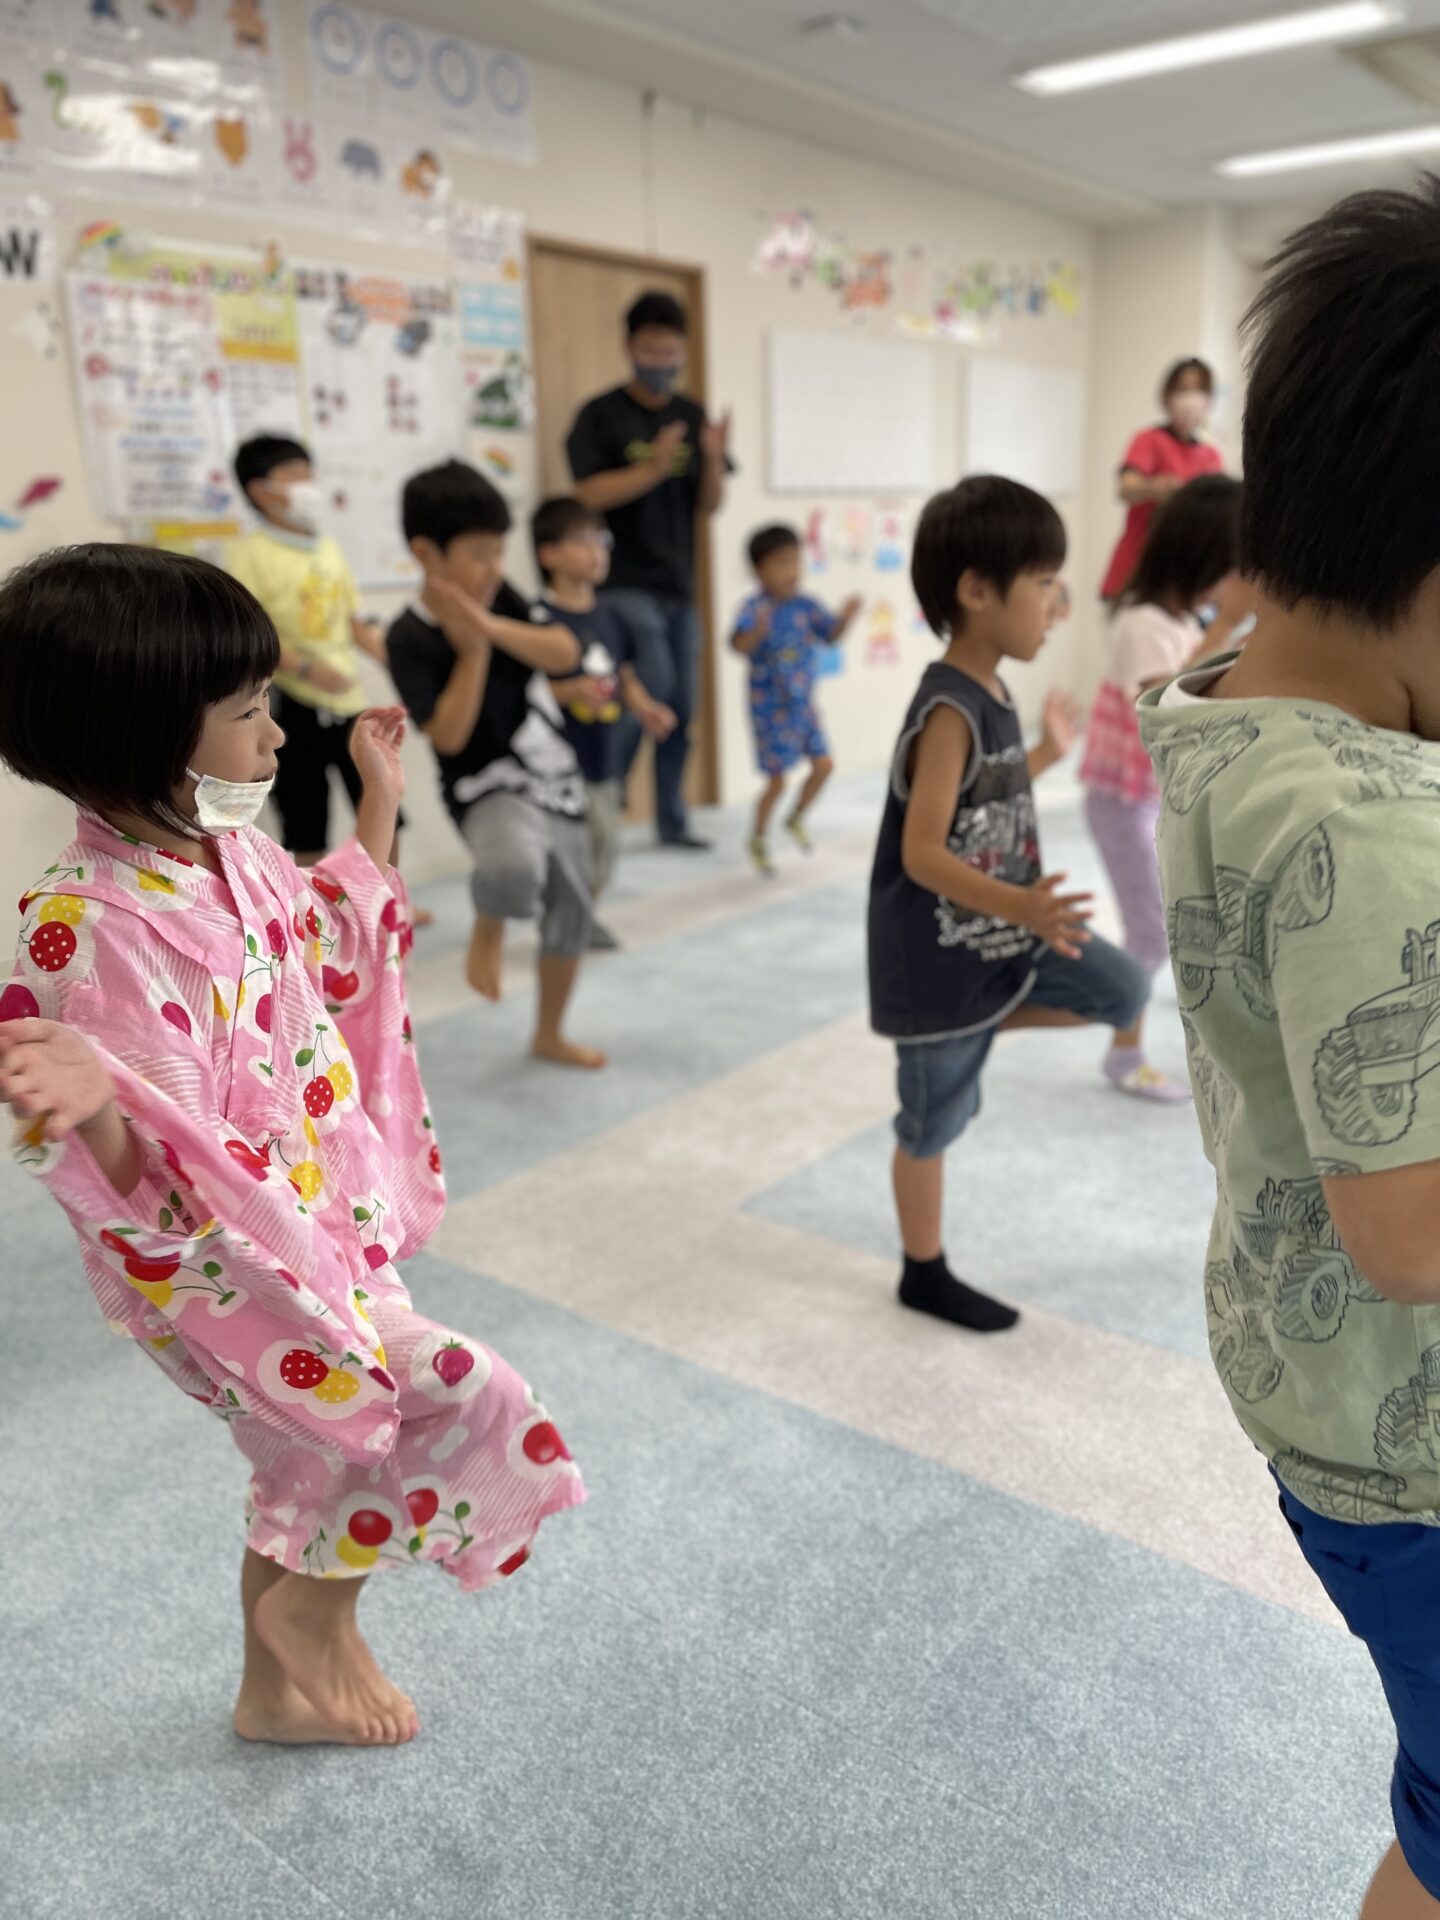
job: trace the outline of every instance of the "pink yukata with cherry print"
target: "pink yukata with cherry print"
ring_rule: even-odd
[[[249,1547],[295,1572],[344,1577],[434,1559],[470,1590],[487,1586],[523,1565],[542,1519],[585,1498],[577,1467],[531,1388],[493,1351],[416,1315],[396,1264],[422,1246],[443,1213],[445,1187],[406,1012],[403,961],[412,939],[402,882],[379,871],[356,840],[304,872],[264,834],[249,828],[214,839],[224,876],[133,840],[82,812],[75,841],[24,899],[17,968],[0,998],[0,1020],[39,1015],[82,1031],[103,1059],[146,1161],[140,1185],[122,1201],[76,1134],[54,1144],[22,1121],[15,1156],[61,1203],[76,1230],[87,1278],[112,1329],[136,1340],[177,1385],[227,1422],[253,1470],[247,1509]]]

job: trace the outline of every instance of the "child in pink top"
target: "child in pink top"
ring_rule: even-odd
[[[75,840],[23,899],[18,963],[0,999],[0,1096],[18,1116],[17,1156],[71,1216],[89,1283],[112,1329],[135,1340],[178,1386],[225,1421],[253,1467],[242,1590],[247,1658],[234,1724],[249,1739],[395,1744],[419,1731],[413,1705],[381,1672],[354,1623],[357,1597],[367,1573],[431,1559],[473,1590],[522,1565],[541,1519],[584,1498],[578,1473],[542,1405],[498,1355],[415,1314],[396,1264],[423,1245],[444,1208],[441,1162],[416,1062],[402,974],[411,936],[404,887],[387,863],[402,789],[400,709],[375,711],[357,721],[351,750],[364,787],[354,841],[305,872],[252,824],[269,790],[282,737],[266,700],[279,649],[271,620],[242,586],[206,563],[119,544],[42,555],[0,585],[0,756],[22,777],[62,792],[80,808]]]
[[[1196,478],[1180,489],[1157,514],[1131,582],[1110,624],[1108,670],[1092,706],[1081,770],[1087,820],[1107,871],[1122,917],[1125,950],[1152,972],[1166,962],[1169,953],[1155,847],[1159,800],[1155,775],[1140,735],[1135,706],[1142,692],[1183,672],[1193,660],[1228,646],[1238,623],[1252,608],[1252,594],[1234,571],[1238,563],[1241,483],[1219,474]],[[1138,1023],[1121,1064],[1124,1090],[1161,1100],[1188,1098],[1188,1091],[1165,1078],[1145,1062]],[[1205,634],[1194,609],[1219,596],[1217,619]]]

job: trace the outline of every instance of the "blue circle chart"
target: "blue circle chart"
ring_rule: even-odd
[[[413,31],[401,21],[387,21],[379,28],[375,43],[375,63],[377,74],[388,85],[398,90],[407,92],[418,85],[423,75],[424,63],[419,40]]]
[[[440,37],[433,43],[430,56],[430,75],[435,92],[444,106],[453,110],[466,110],[474,104],[480,88],[480,75],[473,49],[465,41],[451,37]]]
[[[332,76],[349,77],[359,70],[365,58],[365,32],[356,10],[335,0],[328,0],[310,18],[310,43],[315,58]]]
[[[529,103],[530,87],[527,69],[522,61],[509,53],[496,53],[487,65],[485,80],[487,96],[496,110],[507,117],[514,117],[524,112]]]

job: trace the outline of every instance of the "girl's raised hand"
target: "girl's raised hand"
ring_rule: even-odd
[[[23,1118],[46,1115],[45,1136],[55,1142],[96,1118],[115,1097],[115,1087],[106,1069],[86,1039],[72,1028],[47,1020],[28,1018],[0,1023],[0,1098]]]
[[[357,719],[350,736],[350,754],[368,794],[398,801],[405,785],[400,750],[405,732],[405,713],[403,707],[393,706],[368,710]]]

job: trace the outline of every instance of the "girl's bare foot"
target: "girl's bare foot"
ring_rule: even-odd
[[[468,951],[466,966],[467,981],[476,992],[495,1003],[501,1000],[504,921],[477,916]]]
[[[294,1686],[285,1680],[278,1689],[263,1689],[248,1682],[243,1683],[234,1710],[234,1727],[238,1737],[253,1742],[284,1744],[369,1744],[329,1724]]]
[[[608,1056],[598,1050],[582,1046],[560,1036],[549,1037],[537,1035],[532,1043],[531,1052],[534,1057],[564,1066],[593,1071],[608,1066]]]
[[[359,1631],[354,1618],[358,1582],[325,1580],[292,1573],[268,1588],[254,1604],[254,1630],[280,1666],[287,1680],[331,1731],[330,1738],[353,1744],[400,1744],[413,1739],[420,1729],[414,1705],[382,1672]]]

